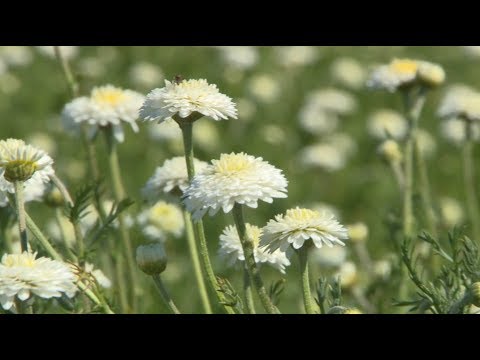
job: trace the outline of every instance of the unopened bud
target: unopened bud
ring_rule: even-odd
[[[167,262],[167,258],[163,244],[158,242],[150,244],[141,245],[137,248],[136,253],[136,259],[138,267],[144,272],[149,275],[157,275],[163,272],[166,268]]]

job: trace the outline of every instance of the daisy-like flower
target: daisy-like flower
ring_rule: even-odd
[[[440,129],[442,136],[448,141],[456,145],[460,145],[464,144],[467,139],[468,134],[474,141],[478,141],[480,138],[480,123],[476,122],[472,123],[468,125],[465,121],[459,118],[451,118],[441,122]],[[470,129],[470,134],[467,133]],[[470,127],[468,130],[468,126]]]
[[[388,64],[379,66],[375,69],[367,81],[367,86],[374,88],[385,89],[392,92],[400,88],[411,85],[418,82],[426,86],[437,86],[444,82],[445,76],[443,69],[438,65],[429,62],[407,59],[395,59]]]
[[[146,237],[154,241],[164,241],[169,236],[179,237],[182,235],[184,228],[183,216],[181,210],[175,205],[163,201],[159,201],[151,207],[141,212],[137,217],[137,222]]]
[[[162,166],[157,167],[152,177],[147,182],[142,191],[143,195],[146,199],[156,201],[160,196],[171,193],[183,193],[188,186],[188,174],[185,159],[182,155],[165,160]],[[194,161],[195,170],[198,175],[200,173],[206,168],[208,164],[195,158]]]
[[[299,119],[301,127],[314,135],[318,135],[327,134],[335,131],[338,126],[339,120],[338,116],[334,113],[326,111],[325,109],[317,104],[312,102],[308,102],[300,111],[299,115]]]
[[[124,138],[124,134],[121,124],[125,122],[129,124],[136,133],[139,130],[136,121],[139,116],[139,110],[144,100],[144,96],[132,90],[126,90],[110,85],[100,86],[91,90],[90,96],[77,98],[66,104],[62,112],[62,119],[66,129],[76,131],[81,123],[87,123],[90,127],[91,137],[102,127],[112,126],[115,138],[119,142],[123,142]]]
[[[336,220],[333,214],[326,212],[320,212],[298,207],[296,208],[287,210],[285,214],[276,215],[274,219],[270,220],[263,229],[263,233],[260,244],[261,247],[266,247],[267,251],[273,252],[279,249],[289,255],[293,249],[300,249],[309,239],[317,248],[321,248],[324,244],[330,247],[337,245],[345,246],[343,240],[348,239],[348,230]]]
[[[332,172],[337,171],[345,167],[347,160],[347,154],[340,149],[330,144],[326,143],[320,143],[318,144],[310,145],[301,150],[300,155],[300,161],[304,166],[309,167],[318,167],[324,169],[325,171]]]
[[[137,86],[144,88],[151,88],[159,85],[164,78],[164,75],[162,71],[158,66],[151,63],[145,62],[138,62],[131,67],[129,71],[129,77],[131,82]]]
[[[345,247],[336,246],[334,247],[323,247],[319,249],[315,248],[311,253],[313,262],[318,264],[323,267],[332,268],[336,268],[341,266],[345,261],[347,256],[347,252]]]
[[[387,109],[380,109],[372,114],[369,118],[367,124],[367,129],[370,135],[377,139],[383,140],[390,137],[396,140],[402,140],[407,133],[408,129],[408,124],[404,117],[395,111]]]
[[[477,91],[467,86],[461,85],[453,85],[447,92],[440,104],[438,111],[438,115],[443,118],[459,118],[471,121],[476,121],[480,120],[480,92]]]
[[[423,129],[417,129],[417,139],[420,152],[426,159],[430,158],[435,154],[437,147],[436,141],[434,137],[427,131]]]
[[[223,59],[228,65],[238,69],[245,70],[255,66],[258,61],[258,52],[256,48],[251,46],[217,46],[218,50],[220,50]]]
[[[267,103],[272,103],[276,101],[279,96],[281,92],[281,87],[279,83],[275,78],[270,75],[266,74],[259,74],[255,75],[249,79],[247,87],[252,96],[260,102]]]
[[[462,205],[456,199],[448,197],[442,197],[439,204],[441,217],[443,221],[448,228],[452,228],[454,226],[459,225],[463,223],[465,219],[465,214]]]
[[[253,242],[255,262],[258,264],[262,263],[266,263],[272,266],[284,274],[285,272],[285,267],[290,265],[290,262],[284,253],[278,250],[272,253],[267,252],[263,249],[260,249],[258,245],[262,234],[262,230],[256,226],[246,223],[246,229],[248,238]],[[231,225],[226,227],[220,237],[220,242],[219,255],[227,259],[230,266],[231,266],[237,261],[245,261],[242,245],[235,226]]]
[[[288,67],[292,67],[303,66],[308,65],[316,61],[319,57],[318,48],[313,46],[283,46],[275,48],[277,55],[277,61],[283,66]]]
[[[206,167],[203,172],[195,176],[190,185],[185,191],[183,197],[187,210],[191,212],[194,220],[200,220],[208,210],[212,217],[222,208],[225,214],[230,212],[236,202],[256,209],[259,200],[271,203],[274,198],[283,198],[287,197],[286,193],[287,181],[281,171],[262,159],[244,153],[221,154],[220,159],[211,161],[211,164]]]
[[[349,93],[345,91],[334,88],[327,88],[314,91],[307,96],[307,105],[310,104],[329,112],[340,115],[348,115],[352,113],[356,110],[357,106],[357,102],[353,96]]]
[[[176,116],[184,119],[193,114],[199,117],[204,116],[217,120],[232,118],[237,118],[237,111],[236,106],[230,97],[220,93],[216,85],[210,84],[204,79],[191,79],[178,82],[171,82],[165,79],[165,87],[152,90],[147,96],[145,101],[140,110],[140,117],[145,120],[150,121],[158,121],[159,124],[166,119]]]
[[[2,258],[0,265],[0,302],[3,308],[7,310],[13,306],[15,297],[22,301],[27,300],[33,294],[43,298],[59,297],[64,293],[69,297],[73,297],[77,289],[75,284],[76,278],[69,265],[58,261],[43,257],[37,259],[35,254],[24,252],[21,254],[5,254]]]
[[[358,61],[352,58],[337,58],[332,64],[330,69],[331,75],[335,81],[349,88],[354,89],[359,89],[363,87],[365,82],[366,76],[366,71]]]

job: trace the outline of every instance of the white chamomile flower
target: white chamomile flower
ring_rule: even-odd
[[[443,118],[459,118],[471,121],[480,121],[480,92],[477,91],[465,85],[455,85],[450,87],[440,104],[438,111],[438,115]]]
[[[314,102],[309,102],[301,108],[299,115],[300,126],[306,131],[314,135],[320,135],[327,134],[331,133],[336,130],[338,126],[339,120],[338,116],[334,113],[327,111],[320,105]]]
[[[81,123],[87,123],[92,136],[101,128],[112,126],[113,131],[115,138],[118,142],[124,142],[124,136],[122,123],[128,123],[136,133],[139,129],[136,121],[139,116],[139,110],[144,100],[144,96],[132,90],[126,90],[110,85],[92,88],[90,96],[77,98],[66,104],[62,112],[62,119],[65,129],[77,131]]]
[[[78,54],[79,50],[78,46],[59,46],[61,53],[64,58],[69,60],[75,58]],[[54,46],[36,46],[36,49],[43,55],[49,57],[53,59],[56,57],[55,52]]]
[[[278,47],[275,47],[278,62],[283,66],[288,67],[292,67],[303,66],[308,65],[316,61],[319,57],[318,48],[313,46],[282,46]]]
[[[266,74],[257,74],[250,78],[247,85],[248,91],[252,94],[254,98],[260,102],[267,103],[272,103],[276,101],[280,94],[281,90],[280,85],[276,79],[270,75]]]
[[[448,197],[442,197],[439,204],[441,217],[447,228],[451,228],[455,226],[461,225],[465,219],[465,214],[462,205],[456,199]]]
[[[33,201],[42,201],[45,194],[47,190],[47,185],[44,181],[34,174],[30,179],[24,182],[24,201],[25,203]],[[8,206],[8,201],[7,192],[14,193],[14,187],[12,183],[8,181],[2,176],[0,178],[0,207]]]
[[[95,280],[101,287],[106,288],[111,288],[112,284],[111,280],[104,274],[102,270],[98,269],[97,270],[93,264],[86,262],[83,270],[76,265],[70,265],[73,272],[76,278],[76,282],[84,280],[87,278],[88,280]],[[88,279],[90,276],[92,279]]]
[[[250,46],[218,46],[217,48],[219,49],[223,60],[230,66],[243,70],[251,68],[257,64],[259,58],[257,48]]]
[[[381,109],[376,111],[368,117],[367,127],[368,133],[373,137],[377,139],[382,140],[389,138],[392,138],[396,140],[400,140],[404,138],[407,133],[408,129],[408,123],[402,115],[395,111],[388,109]]]
[[[261,247],[266,247],[268,251],[272,252],[280,249],[281,251],[291,253],[292,249],[299,249],[304,245],[306,241],[311,240],[314,246],[321,249],[324,244],[330,247],[337,245],[345,246],[343,240],[348,239],[348,230],[336,220],[333,214],[326,212],[319,212],[312,210],[298,207],[296,208],[287,210],[285,214],[276,215],[275,219],[271,219],[263,229],[263,233],[260,244]]]
[[[32,60],[32,56],[31,52],[29,48],[24,46],[0,46],[0,59],[6,64],[10,66],[24,66],[30,64]]]
[[[279,145],[285,142],[287,135],[284,129],[280,126],[273,124],[268,124],[263,126],[260,130],[260,132],[264,141],[270,144],[275,145]]]
[[[316,90],[310,93],[307,97],[307,104],[313,104],[317,107],[329,112],[339,115],[348,115],[352,113],[356,110],[357,106],[357,102],[353,96],[349,93],[345,91],[334,88],[326,88],[324,89]]]
[[[351,289],[357,283],[359,279],[359,275],[355,263],[351,262],[352,261],[348,261],[343,263],[340,268],[338,272],[333,277],[340,277],[340,283],[341,287],[347,289]]]
[[[165,241],[170,235],[177,238],[182,235],[184,228],[183,216],[181,211],[178,206],[163,201],[159,201],[149,208],[141,212],[137,217],[137,223],[146,237],[153,241]]]
[[[150,121],[158,121],[159,124],[166,119],[177,116],[183,120],[193,114],[197,116],[206,116],[215,120],[219,120],[231,118],[237,118],[237,110],[235,104],[231,98],[221,93],[215,84],[210,84],[204,79],[191,79],[178,82],[165,80],[165,87],[152,90],[147,96],[145,101],[140,111],[140,117],[145,120]]]
[[[273,202],[273,198],[283,198],[287,197],[286,193],[287,181],[281,171],[262,159],[244,153],[221,154],[220,159],[211,161],[211,164],[206,167],[203,172],[195,176],[190,185],[185,191],[183,197],[187,210],[191,212],[195,220],[202,218],[208,210],[211,217],[221,209],[226,213],[230,212],[236,203],[245,205],[254,208],[258,207],[258,199],[269,203]]]
[[[437,147],[435,139],[429,132],[423,129],[417,129],[417,133],[416,133],[418,145],[420,152],[426,159],[430,158],[435,154]]]
[[[274,267],[282,273],[285,273],[285,267],[290,265],[290,262],[284,253],[278,250],[272,253],[266,251],[258,246],[262,234],[262,230],[256,226],[246,223],[246,229],[248,238],[253,242],[255,260],[257,264],[266,263]],[[219,255],[226,258],[230,266],[234,264],[237,261],[245,261],[244,253],[238,233],[235,226],[231,225],[226,227],[223,231],[222,235],[220,235],[220,242]]]
[[[330,69],[333,79],[339,83],[349,88],[354,89],[359,89],[363,87],[366,79],[366,71],[358,61],[352,58],[346,58],[337,58],[332,64]]]
[[[316,248],[312,250],[311,254],[311,258],[313,262],[323,267],[332,268],[336,268],[342,265],[345,261],[347,256],[347,252],[345,247],[335,246],[333,247],[328,247]]]
[[[480,46],[462,46],[463,49],[468,56],[472,56],[470,57],[476,58],[480,57]]]
[[[146,199],[152,201],[156,201],[161,196],[172,192],[179,193],[177,192],[183,193],[188,186],[188,174],[185,159],[182,155],[165,160],[162,166],[157,167],[152,177],[147,182],[142,191],[143,194]],[[206,168],[208,164],[195,158],[194,161],[194,166],[197,174],[201,173]]]
[[[15,297],[20,301],[24,301],[30,298],[31,294],[47,299],[53,297],[59,297],[64,293],[69,297],[73,297],[77,289],[75,283],[76,278],[72,271],[70,266],[62,262],[43,257],[37,259],[35,254],[24,252],[21,254],[4,254],[0,264],[0,302],[3,308],[7,310],[13,306]]]
[[[328,172],[332,172],[340,170],[345,167],[347,160],[347,155],[345,152],[331,144],[327,143],[320,143],[308,146],[301,150],[300,154],[300,162],[308,168],[313,167],[321,168]]]
[[[131,67],[129,71],[129,77],[131,82],[136,86],[150,89],[154,87],[159,85],[164,78],[164,75],[162,71],[159,66],[153,64],[148,62],[138,62]]]
[[[471,136],[474,141],[478,141],[480,138],[480,124],[476,122],[468,124],[463,120],[459,118],[451,118],[441,122],[440,129],[442,136],[448,141],[456,145],[460,145],[464,144],[467,139],[467,135]],[[467,132],[470,131],[470,134]],[[470,127],[470,129],[467,128]]]

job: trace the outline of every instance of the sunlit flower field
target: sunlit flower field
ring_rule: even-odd
[[[475,313],[480,310],[480,234],[478,142],[480,138],[480,46],[439,47],[256,47],[252,46],[166,47],[52,46],[0,47],[0,294],[0,314],[91,313],[192,314],[338,314]]]

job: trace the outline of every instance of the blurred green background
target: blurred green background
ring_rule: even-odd
[[[432,191],[436,207],[440,197],[448,196],[464,203],[460,150],[441,136],[439,119],[436,115],[438,104],[448,85],[461,82],[474,87],[480,84],[478,49],[461,47],[317,47],[307,48],[251,47],[247,49],[223,49],[215,47],[76,47],[63,49],[80,84],[82,94],[87,94],[93,86],[111,84],[146,94],[155,87],[163,87],[163,79],[171,80],[179,73],[185,78],[205,78],[239,104],[239,119],[219,122],[204,118],[198,121],[199,133],[194,135],[196,157],[207,162],[226,152],[242,152],[261,157],[282,170],[289,181],[288,198],[275,200],[272,204],[260,203],[258,209],[246,209],[248,222],[262,227],[274,215],[298,205],[305,206],[319,202],[330,204],[337,209],[342,223],[349,224],[361,221],[369,226],[367,246],[373,261],[384,259],[396,250],[385,222],[401,212],[401,198],[390,170],[379,158],[377,151],[380,141],[369,135],[366,124],[369,115],[380,107],[402,111],[402,102],[399,94],[370,90],[360,84],[349,84],[331,69],[338,60],[347,58],[360,66],[364,78],[375,65],[388,62],[395,57],[406,57],[439,63],[445,70],[447,77],[445,86],[430,93],[422,117],[420,127],[428,131],[435,141],[435,149],[427,161]],[[47,47],[2,47],[0,51],[0,92],[1,138],[16,137],[43,146],[54,159],[57,174],[66,181],[72,192],[91,178],[80,139],[64,133],[60,117],[62,108],[71,98],[61,68]],[[128,195],[136,202],[128,211],[134,217],[144,205],[140,190],[157,167],[166,159],[184,153],[178,141],[152,139],[153,124],[140,123],[140,132],[136,134],[125,125],[126,141],[119,146],[120,162]],[[310,92],[326,88],[335,88],[349,93],[356,103],[355,110],[341,116],[337,129],[330,134],[314,135],[301,127],[299,121],[301,110]],[[164,278],[179,308],[184,312],[201,312],[185,238],[166,240],[169,262]],[[344,133],[351,137],[355,145],[344,166],[335,171],[301,165],[301,150],[306,146],[326,141],[336,133]],[[211,255],[217,274],[228,278],[240,293],[242,286],[242,273],[239,268],[228,268],[217,255],[219,236],[226,225],[233,223],[230,213],[204,218]],[[293,258],[285,276],[266,265],[261,268],[268,285],[284,276],[286,283],[279,307],[285,313],[303,313],[297,259]],[[139,271],[142,291],[140,313],[166,312],[150,279]],[[53,217],[53,211],[38,203],[29,203],[28,210],[41,226]],[[385,312],[405,311],[390,306],[391,297],[386,289],[380,297],[370,299]],[[96,141],[98,159],[108,184],[105,144],[100,136]],[[333,271],[312,262],[314,281],[322,274],[329,274]],[[346,305],[361,307],[345,288],[344,301]],[[347,258],[355,262],[360,276],[363,270],[347,243]],[[132,231],[136,245],[146,242],[138,229]],[[372,280],[361,276],[357,286],[365,290]],[[106,290],[110,299],[115,299],[115,290]],[[101,269],[111,278],[110,269]]]

